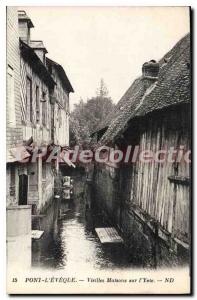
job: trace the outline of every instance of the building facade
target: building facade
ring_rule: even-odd
[[[8,7],[7,10],[7,207],[30,207],[32,214],[38,214],[44,211],[53,199],[54,193],[54,180],[57,173],[57,165],[54,163],[47,163],[42,154],[37,156],[32,163],[33,150],[40,147],[47,149],[51,145],[64,146],[69,144],[69,94],[73,89],[69,81],[63,68],[55,62],[52,64],[58,66],[57,70],[50,66],[46,57],[47,51],[42,41],[35,40],[31,40],[31,30],[34,26],[31,20],[27,15],[25,11],[19,11],[14,7]],[[21,155],[17,158],[17,149],[21,150]],[[59,75],[58,68],[62,70]]]
[[[8,8],[7,11],[7,83],[6,106],[6,137],[7,151],[6,155],[7,167],[7,188],[6,192],[7,200],[7,204],[13,204],[17,202],[18,196],[18,190],[15,181],[17,181],[17,171],[18,169],[17,162],[14,158],[9,151],[11,148],[15,148],[18,144],[22,144],[23,140],[23,136],[21,124],[21,113],[20,90],[20,55],[19,44],[18,23],[18,19],[17,10],[14,8]]]
[[[47,57],[46,61],[47,67],[50,73],[56,84],[53,91],[52,97],[53,109],[52,120],[53,124],[52,129],[52,138],[55,145],[59,145],[62,147],[69,146],[69,117],[70,113],[69,106],[69,93],[74,91],[66,74],[62,66]]]

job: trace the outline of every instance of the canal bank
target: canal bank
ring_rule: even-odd
[[[157,239],[146,230],[142,229],[142,225],[135,217],[129,216],[130,220],[129,227],[122,231],[117,228],[117,230],[124,239],[124,243],[116,244],[112,243],[106,244],[102,244],[96,233],[95,228],[114,227],[114,222],[107,214],[105,209],[99,202],[91,181],[87,180],[85,173],[77,172],[72,173],[73,183],[73,195],[70,200],[56,199],[54,200],[43,218],[39,220],[41,228],[44,232],[43,236],[38,240],[33,240],[32,245],[32,265],[34,268],[51,269],[62,269],[66,271],[84,269],[92,270],[101,269],[117,269],[140,268],[155,269],[159,267],[174,266],[179,264],[178,258]],[[126,214],[123,218],[126,224],[128,220]]]
[[[32,242],[32,267],[44,269],[62,269],[68,271],[72,270],[74,272],[80,269],[88,270],[103,269],[107,268],[111,269],[116,268],[125,268],[129,267],[129,258],[127,250],[124,244],[116,245],[102,245],[94,229],[97,227],[105,227],[110,225],[102,214],[89,199],[90,195],[88,194],[89,186],[83,185],[83,193],[75,194],[74,198],[69,201],[61,200],[59,203],[54,201],[54,205],[51,209],[51,214],[58,209],[59,213],[53,221],[54,226],[48,226],[52,219],[48,214],[42,221],[42,228],[50,228],[50,230],[45,232],[41,238]],[[74,182],[78,191],[80,192],[79,183],[75,177]]]

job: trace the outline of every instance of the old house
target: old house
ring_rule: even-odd
[[[7,48],[8,58],[7,63],[8,67],[7,84],[7,188],[7,206],[14,205],[17,207],[23,207],[30,205],[33,214],[38,214],[47,208],[54,196],[54,179],[57,173],[56,165],[52,163],[47,163],[45,159],[41,156],[32,162],[33,149],[41,147],[47,147],[52,144],[59,146],[69,145],[69,94],[73,89],[63,68],[58,64],[46,58],[47,51],[42,41],[35,40],[31,40],[31,30],[34,26],[31,20],[27,15],[25,11],[17,11],[16,8],[8,8],[7,19],[8,17]],[[22,157],[17,158],[16,152],[18,148],[22,149]]]
[[[6,215],[7,227],[7,241],[8,265],[12,266],[14,261],[22,265],[23,261],[25,260],[27,266],[31,266],[31,255],[30,251],[31,239],[31,205],[18,205],[20,197],[19,198],[20,190],[20,165],[16,156],[13,154],[19,144],[23,149],[24,157],[29,157],[28,153],[23,145],[23,133],[21,115],[20,81],[20,53],[19,44],[18,21],[17,7],[7,7],[7,59],[6,63],[7,67],[6,103],[6,209],[7,217]]]
[[[142,163],[139,159],[135,162],[122,163],[115,168],[108,164],[102,165],[96,164],[94,173],[95,191],[96,199],[113,222],[123,233],[127,237],[132,238],[132,251],[140,251],[135,249],[135,240],[142,245],[141,251],[149,251],[152,245],[146,235],[157,237],[165,247],[160,247],[160,252],[164,252],[168,249],[172,249],[176,253],[188,252],[190,240],[190,164],[184,161],[162,162],[155,162],[151,160]],[[120,100],[111,114],[94,135],[98,142],[97,146],[108,145],[124,151],[128,145],[139,146],[140,151],[150,150],[155,151],[173,148],[178,149],[181,145],[186,150],[190,150],[191,138],[190,128],[191,124],[190,65],[190,35],[188,34],[175,45],[158,63],[153,60],[144,64],[142,68],[142,76],[136,79]]]
[[[18,40],[19,39],[18,32],[18,20],[17,13],[16,9],[12,8],[7,8],[7,86],[6,109],[6,141],[7,151],[6,155],[7,169],[7,191],[6,189],[7,203],[9,204],[14,203],[16,198],[18,197],[18,191],[15,185],[17,165],[16,161],[9,152],[10,149],[16,147],[17,144],[22,143],[23,138],[22,133],[21,123],[20,104],[20,56]]]
[[[72,86],[62,66],[47,57],[46,61],[47,67],[56,84],[54,88],[52,97],[53,105],[53,109],[52,120],[53,124],[52,129],[52,139],[55,145],[59,145],[63,147],[69,145],[69,113],[70,115],[69,106],[69,93],[74,91]]]

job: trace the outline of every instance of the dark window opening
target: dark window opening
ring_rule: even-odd
[[[26,96],[26,103],[27,119],[28,121],[33,122],[33,110],[32,93],[32,80],[28,77],[27,78]]]
[[[40,105],[39,92],[39,88],[40,87],[36,86],[36,122],[39,122],[40,118]]]
[[[42,99],[42,122],[43,126],[46,126],[47,122],[47,105],[46,98],[46,94],[47,93],[43,92]]]

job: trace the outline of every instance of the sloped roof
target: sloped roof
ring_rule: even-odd
[[[53,88],[55,85],[56,84],[53,79],[46,67],[40,59],[36,54],[32,48],[24,42],[25,41],[20,40],[20,47],[21,53],[24,59],[29,62],[29,63],[32,67],[33,70],[46,82],[49,87]]]
[[[39,40],[31,40],[29,44],[31,48],[36,49],[42,49],[45,53],[49,53],[48,52],[46,48],[43,43],[43,41]]]
[[[50,60],[47,56],[46,60],[48,65],[51,64],[55,67],[59,75],[62,82],[63,86],[65,86],[68,92],[74,92],[74,90],[69,80],[63,67],[59,64],[51,59]]]
[[[136,79],[120,100],[111,114],[102,126],[108,128],[100,140],[99,144],[107,143],[111,141],[119,134],[125,130],[129,121],[137,117],[141,117],[152,112],[172,105],[176,105],[180,103],[186,103],[190,101],[190,33],[183,38],[159,61],[160,69],[158,79],[156,82],[151,82],[151,80],[147,80],[142,76]]]
[[[98,132],[103,129],[108,127],[110,123],[115,117],[119,115],[122,109],[127,103],[129,101],[130,97],[134,92],[135,91],[137,92],[140,85],[140,78],[139,78],[135,80],[132,85],[126,92],[113,109],[109,114],[98,126],[96,130],[96,132]]]

